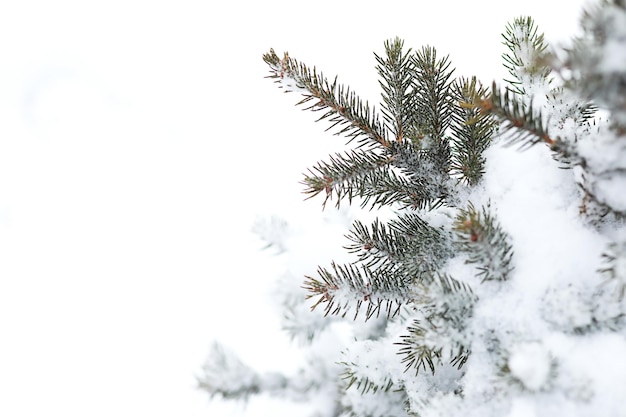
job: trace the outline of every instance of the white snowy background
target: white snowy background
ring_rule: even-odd
[[[478,75],[486,84],[503,77],[501,36],[507,22],[520,15],[532,15],[550,42],[564,41],[576,32],[583,1],[364,1],[270,2],[242,1],[20,1],[5,1],[0,7],[0,416],[12,417],[50,415],[77,416],[209,416],[266,415],[273,406],[253,401],[248,408],[212,401],[194,387],[196,375],[214,338],[234,348],[247,361],[264,369],[288,366],[293,355],[278,328],[275,311],[266,295],[280,269],[250,230],[257,217],[276,214],[306,221],[322,212],[318,201],[303,203],[299,181],[306,167],[343,146],[343,140],[323,133],[325,126],[313,123],[314,116],[293,107],[298,97],[281,93],[269,79],[261,55],[271,47],[321,69],[354,88],[364,99],[379,100],[373,51],[381,52],[384,40],[398,35],[413,49],[429,43],[451,58],[459,75]],[[342,244],[312,239],[313,255],[323,246]]]

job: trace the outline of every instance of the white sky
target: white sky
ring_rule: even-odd
[[[318,202],[301,203],[299,175],[320,158],[344,145],[342,139],[323,134],[324,124],[312,124],[313,116],[292,107],[298,97],[282,95],[270,81],[260,56],[271,47],[324,70],[329,77],[337,74],[365,98],[379,100],[373,51],[381,52],[384,40],[398,35],[413,49],[429,43],[450,56],[460,75],[477,75],[486,83],[503,76],[501,34],[507,22],[519,15],[532,15],[549,40],[564,40],[576,31],[582,1],[382,1],[255,2],[163,1],[8,1],[0,7],[0,278],[0,416],[208,416],[236,414],[240,409],[209,403],[203,393],[194,390],[195,377],[213,339],[217,337],[263,368],[278,364],[279,358],[266,350],[277,326],[263,296],[278,271],[248,230],[257,214],[319,214]]]

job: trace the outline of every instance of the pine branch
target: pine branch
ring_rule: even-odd
[[[388,151],[391,155],[391,164],[413,183],[417,185],[423,190],[420,194],[422,199],[433,206],[438,206],[438,203],[446,200],[450,193],[448,181],[449,177],[448,168],[450,160],[450,149],[448,140],[435,142],[424,139],[419,142],[392,142]],[[420,204],[420,207],[426,207],[428,204]]]
[[[443,231],[432,227],[415,214],[409,213],[400,216],[390,222],[388,226],[376,220],[371,226],[371,230],[360,222],[355,222],[352,230],[347,238],[354,243],[345,247],[349,252],[358,254],[358,262],[364,263],[368,268],[383,271],[395,271],[400,270],[410,276],[420,276],[425,272],[437,269],[451,254],[450,245]]]
[[[421,369],[425,370],[428,368],[433,375],[435,372],[435,365],[441,364],[442,351],[443,347],[432,347],[425,344],[428,332],[426,328],[421,325],[419,321],[415,320],[412,326],[407,327],[409,334],[401,336],[402,341],[396,344],[403,346],[397,353],[404,356],[402,360],[406,367],[405,372],[414,367],[417,375]]]
[[[334,166],[324,163],[320,163],[314,169],[317,173],[310,171],[313,175],[305,177],[303,183],[309,187],[304,192],[309,194],[310,198],[319,194],[324,191],[326,195],[324,206],[333,196],[337,197],[336,207],[340,206],[341,199],[346,198],[351,202],[354,197],[362,198],[361,207],[365,207],[369,205],[371,209],[378,207],[388,206],[399,203],[402,208],[422,209],[439,205],[445,197],[439,195],[439,188],[414,181],[404,175],[397,173],[389,166],[382,166],[377,169],[359,169],[359,167],[342,166]],[[336,182],[332,175],[341,178],[343,174],[343,182]]]
[[[408,327],[409,334],[401,337],[402,341],[395,344],[403,346],[398,353],[405,356],[401,362],[406,363],[406,369],[415,368],[417,374],[421,369],[426,370],[427,365],[431,372],[435,374],[435,365],[442,363],[443,352],[446,348],[451,363],[458,368],[462,367],[469,357],[469,350],[464,346],[466,338],[464,334],[467,320],[472,314],[473,307],[477,299],[469,286],[447,275],[436,273],[430,281],[421,281],[418,286],[419,291],[413,301],[423,317],[421,320],[414,320],[413,326]]]
[[[383,306],[387,317],[393,317],[398,314],[402,305],[410,302],[410,283],[415,278],[406,276],[400,273],[373,271],[363,265],[356,266],[352,264],[338,265],[332,262],[332,271],[319,267],[318,272],[321,280],[307,276],[303,287],[310,293],[306,299],[318,297],[312,309],[321,304],[325,304],[325,314],[340,315],[344,318],[349,311],[354,310],[354,320],[358,317],[364,302],[366,306],[366,321],[374,316],[378,317]]]
[[[415,68],[414,87],[416,93],[415,106],[417,113],[419,129],[423,134],[429,136],[436,141],[442,141],[445,133],[451,122],[453,103],[450,93],[450,87],[453,81],[452,76],[454,69],[450,69],[451,64],[447,56],[441,59],[437,59],[436,50],[432,47],[424,47],[411,58]]]
[[[368,176],[364,177],[361,193],[363,200],[362,208],[370,204],[372,208],[379,207],[390,206],[396,203],[400,203],[400,208],[424,209],[431,204],[433,197],[433,190],[422,184],[416,183],[402,175],[397,174],[393,169],[387,169],[386,170],[377,172],[371,172]]]
[[[306,175],[302,183],[306,186],[304,193],[311,198],[325,192],[324,207],[329,200],[336,198],[336,206],[339,207],[342,199],[347,198],[350,204],[355,197],[363,198],[362,208],[370,204],[372,208],[401,202],[403,207],[419,208],[436,207],[446,199],[449,193],[448,176],[446,172],[449,159],[449,145],[445,140],[429,148],[421,149],[418,144],[407,141],[402,142],[393,141],[380,155],[372,150],[357,149],[330,157],[330,162],[320,162],[313,168],[309,170],[310,175]]]
[[[456,81],[452,88],[454,97],[459,104],[455,108],[451,129],[453,133],[452,142],[453,146],[451,170],[467,184],[471,186],[477,185],[484,173],[485,159],[483,154],[491,142],[492,136],[497,124],[492,114],[484,113],[477,107],[471,104],[484,100],[487,95],[487,90],[474,77],[470,80],[465,78]]]
[[[578,97],[574,96],[569,90],[566,90],[562,87],[557,87],[552,89],[548,98],[548,103],[556,114],[558,127],[562,128],[566,120],[573,120],[576,124],[580,126],[589,124],[593,119],[597,113],[599,107],[593,102],[583,101]]]
[[[404,54],[403,49],[403,41],[398,38],[385,42],[385,58],[375,55],[378,64],[376,68],[381,78],[379,83],[383,91],[382,96],[383,101],[382,112],[388,129],[398,142],[402,142],[412,129],[413,121],[414,95],[412,89],[414,65],[410,57],[410,49]]]
[[[543,142],[551,146],[554,150],[558,149],[559,143],[556,139],[552,138],[548,132],[547,127],[543,121],[541,112],[533,109],[532,103],[526,105],[518,99],[514,93],[507,89],[503,92],[493,83],[491,95],[486,100],[478,99],[474,105],[478,107],[482,115],[487,115],[492,114],[500,120],[501,124],[501,131],[511,133],[507,136],[503,136],[509,144],[521,143],[522,148],[530,147],[538,143]]]
[[[328,130],[338,127],[337,135],[344,135],[349,139],[349,143],[355,139],[360,146],[389,146],[384,129],[374,111],[353,92],[349,88],[337,84],[337,78],[331,83],[324,77],[322,73],[318,73],[315,67],[311,70],[304,64],[292,59],[286,52],[281,60],[272,49],[262,57],[270,68],[270,78],[275,79],[286,92],[300,92],[304,97],[297,105],[307,104],[305,110],[319,111],[323,112],[318,121],[327,119],[331,124]]]
[[[378,177],[386,165],[390,163],[390,159],[372,152],[359,149],[330,157],[330,163],[320,161],[313,169],[309,169],[310,175],[306,175],[302,183],[306,187],[304,191],[308,198],[312,198],[325,191],[324,205],[335,196],[337,200],[336,204],[338,208],[342,199],[347,197],[350,204],[354,197],[363,197],[367,189],[364,184],[368,176]]]
[[[307,365],[299,369],[291,376],[287,376],[281,373],[271,372],[257,373],[244,363],[233,353],[220,344],[215,342],[211,347],[208,357],[202,368],[203,374],[196,378],[200,389],[208,392],[211,398],[219,396],[225,399],[235,399],[246,400],[253,395],[264,394],[283,399],[289,399],[293,401],[306,401],[322,387],[318,375],[312,373],[310,367]],[[319,367],[315,368],[319,373]]]
[[[537,27],[531,17],[518,17],[511,23],[507,24],[506,33],[502,35],[504,39],[503,43],[511,52],[503,55],[504,65],[513,77],[513,80],[506,80],[510,85],[513,92],[522,95],[527,93],[525,87],[534,87],[532,86],[543,84],[550,74],[551,70],[542,57],[547,49],[547,45],[544,41],[544,35],[537,32]]]
[[[472,315],[473,306],[478,299],[468,285],[445,274],[435,272],[429,280],[424,279],[417,283],[413,301],[423,315],[425,320],[433,330],[456,343],[462,338],[466,320]]]
[[[389,230],[385,224],[376,219],[371,226],[371,230],[360,221],[356,221],[347,237],[353,244],[344,247],[351,253],[356,253],[360,262],[370,269],[387,270],[392,270],[400,268],[403,261],[406,260],[406,255],[409,249],[409,242],[403,235],[398,233],[393,230]]]
[[[591,133],[593,120],[598,108],[592,103],[581,101],[580,98],[573,95],[571,91],[560,87],[551,89],[547,97],[547,101],[543,109],[549,113],[550,117],[546,122],[548,131],[556,131],[562,133],[557,139],[557,143],[552,147],[554,160],[559,162],[563,168],[570,168],[581,163],[581,159],[577,152],[577,144]],[[574,125],[575,129],[571,129]]]
[[[340,362],[340,364],[345,366],[346,370],[342,373],[341,377],[346,383],[346,390],[352,388],[353,386],[363,394],[371,392],[375,393],[379,391],[387,392],[394,386],[392,378],[387,378],[381,383],[372,380],[368,377],[360,378],[356,372],[351,366],[355,366],[358,365],[354,363],[348,364],[349,363]]]
[[[350,203],[355,196],[363,198],[362,207],[371,203],[372,207],[400,203],[405,207],[419,208],[436,207],[443,202],[449,193],[448,186],[450,155],[450,143],[442,138],[443,132],[450,123],[451,113],[450,79],[452,72],[447,58],[438,60],[434,48],[425,48],[414,57],[402,53],[402,41],[386,42],[387,60],[377,57],[379,64],[378,69],[382,79],[385,116],[397,140],[389,142],[376,141],[384,146],[382,154],[377,154],[371,149],[354,151],[332,157],[330,162],[319,163],[304,179],[305,193],[312,197],[325,191],[324,205],[335,196],[339,207],[342,198],[347,197]],[[317,110],[320,106],[333,102],[332,91],[338,90],[340,99],[342,86],[329,85],[322,76],[318,76],[287,56],[281,61],[273,52],[264,57],[274,72],[273,78],[278,78],[280,83],[286,75],[297,81],[296,85],[314,93],[305,93],[305,98],[301,104],[314,99],[318,91],[327,92],[310,109]],[[402,141],[408,131],[421,130],[422,141]],[[407,115],[416,113],[414,108],[419,105],[424,109],[423,118],[409,119]],[[322,118],[330,117],[339,123],[333,107],[329,104],[330,108]],[[390,169],[387,165],[398,168],[399,172]],[[356,128],[354,123],[345,128]],[[420,98],[415,98],[416,90]],[[359,134],[355,129],[351,134]],[[294,83],[286,82],[289,87]],[[300,68],[299,74],[294,68]],[[416,85],[411,86],[409,80]]]
[[[199,388],[208,392],[211,397],[220,396],[226,399],[241,399],[246,400],[252,395],[263,393],[283,398],[288,397],[294,400],[302,400],[306,398],[314,387],[313,381],[302,377],[305,375],[299,375],[293,379],[276,372],[257,373],[244,363],[233,353],[220,344],[216,342],[211,347],[207,360],[202,368],[203,374],[197,378]]]
[[[392,344],[385,341],[380,341],[364,340],[362,341],[355,341],[347,348],[340,353],[342,357],[338,364],[344,366],[344,370],[341,375],[346,384],[346,390],[355,387],[362,394],[382,392],[383,393],[389,392],[391,389],[398,390],[399,385],[394,382],[395,369],[390,365],[386,359],[393,350]]]
[[[482,278],[483,282],[492,280],[503,281],[507,279],[509,274],[513,269],[511,263],[513,252],[509,237],[489,211],[487,207],[483,207],[482,214],[470,204],[467,209],[460,209],[455,221],[455,228],[460,249],[469,254],[467,262],[477,264],[478,276]]]
[[[584,35],[574,39],[573,47],[568,50],[562,66],[566,71],[566,86],[578,93],[578,97],[586,101],[591,101],[611,113],[610,122],[613,129],[619,132],[620,136],[626,136],[626,106],[624,97],[626,97],[626,71],[620,54],[626,47],[626,40],[623,33],[626,4],[623,0],[602,0],[584,10],[581,17],[581,24],[584,29]]]

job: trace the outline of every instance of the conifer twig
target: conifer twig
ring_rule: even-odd
[[[307,104],[304,110],[320,111],[324,112],[317,121],[327,119],[332,124],[327,130],[336,127],[340,128],[335,135],[346,135],[350,141],[355,140],[362,146],[366,144],[388,147],[389,143],[386,137],[383,126],[367,102],[363,102],[354,92],[342,85],[337,84],[337,78],[331,83],[324,77],[322,73],[318,73],[315,67],[311,70],[306,65],[295,60],[286,53],[282,59],[278,57],[274,50],[270,49],[269,53],[263,55],[263,59],[269,65],[271,74],[269,78],[275,79],[286,92],[300,92],[304,97],[297,105]]]
[[[547,144],[554,148],[557,146],[557,140],[551,137],[545,124],[542,119],[542,115],[540,111],[533,109],[532,102],[528,105],[526,105],[507,89],[503,93],[500,89],[494,82],[492,86],[492,91],[488,98],[484,99],[477,99],[474,105],[478,107],[482,115],[493,114],[501,121],[501,127],[503,132],[510,132],[510,136],[505,136],[505,140],[510,144],[521,143],[523,148],[532,146],[542,142]]]

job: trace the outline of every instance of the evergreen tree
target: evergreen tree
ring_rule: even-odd
[[[384,54],[375,56],[382,93],[380,114],[348,88],[285,54],[281,57],[272,50],[263,56],[278,87],[304,96],[298,104],[318,113],[336,134],[348,138],[350,149],[312,167],[302,181],[308,197],[322,196],[324,205],[356,202],[378,216],[370,224],[355,219],[347,234],[346,252],[353,257],[347,262],[332,262],[307,275],[301,285],[284,282],[285,327],[294,338],[309,345],[307,363],[291,375],[258,373],[216,343],[199,378],[200,386],[212,395],[241,399],[261,392],[310,403],[311,416],[624,416],[626,392],[626,300],[626,65],[626,3],[622,0],[605,0],[583,13],[583,35],[570,48],[552,53],[530,17],[517,18],[507,26],[503,39],[508,51],[503,57],[511,79],[485,87],[475,78],[455,77],[451,61],[429,46],[412,52],[398,39],[386,41]],[[269,243],[283,249],[286,223],[274,222],[259,229]],[[531,190],[547,191],[539,202]],[[504,188],[498,175],[513,177]],[[530,183],[529,192],[515,188]]]

